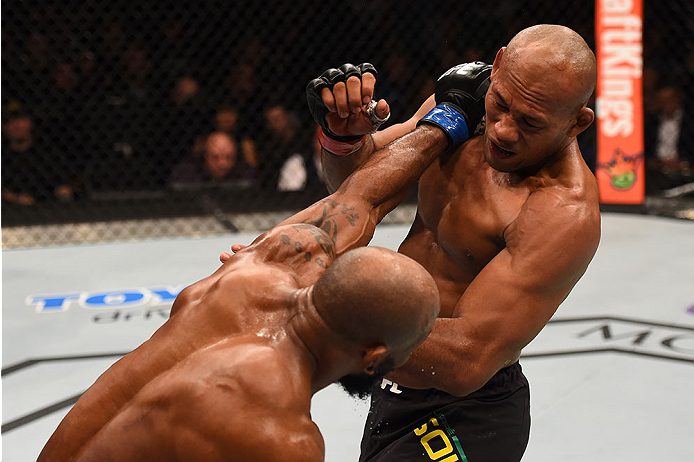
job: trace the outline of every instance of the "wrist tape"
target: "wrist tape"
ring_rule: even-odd
[[[318,134],[318,139],[320,144],[326,151],[339,156],[345,156],[357,151],[363,146],[366,135],[365,135],[358,139],[353,141],[338,141],[326,135],[321,127]]]
[[[436,106],[419,121],[417,125],[423,123],[427,123],[435,125],[443,129],[449,139],[449,149],[457,146],[461,144],[469,138],[469,133],[465,117],[459,111],[444,103]]]

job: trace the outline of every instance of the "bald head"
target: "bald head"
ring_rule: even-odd
[[[223,132],[212,132],[207,138],[205,142],[205,148],[207,152],[235,152],[235,145],[233,139],[227,134]]]
[[[380,344],[397,349],[411,349],[424,340],[429,333],[439,310],[438,290],[432,277],[422,266],[402,254],[378,247],[362,247],[345,253],[334,262],[319,279],[313,291],[313,299],[316,309],[329,327],[355,343],[368,346]]]
[[[586,105],[595,87],[597,80],[597,66],[595,56],[582,37],[571,29],[563,26],[543,24],[530,27],[521,31],[510,41],[503,54],[501,65],[513,69],[523,68],[532,72],[536,78],[547,78],[559,80],[557,90],[564,94],[568,105],[572,108],[578,109]]]
[[[208,171],[213,178],[220,179],[224,178],[231,171],[235,164],[236,160],[236,145],[233,139],[227,134],[223,132],[214,132],[207,137],[205,144],[205,165]]]

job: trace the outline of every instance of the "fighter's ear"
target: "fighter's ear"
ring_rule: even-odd
[[[579,110],[578,114],[575,119],[573,125],[569,129],[568,137],[575,137],[589,127],[593,123],[595,116],[593,110],[587,107],[584,107]]]
[[[493,65],[491,77],[493,78],[496,73],[498,70],[504,53],[507,47],[503,47],[498,50],[493,63]]]
[[[362,353],[362,368],[363,372],[369,375],[373,375],[386,360],[388,358],[389,352],[385,345],[379,345],[374,347],[365,348]]]

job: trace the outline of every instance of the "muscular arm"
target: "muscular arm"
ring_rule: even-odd
[[[425,342],[418,347],[404,366],[390,374],[389,378],[404,386],[414,388],[437,388],[457,396],[464,396],[480,388],[500,369],[516,359],[522,349],[538,334],[585,271],[597,248],[600,231],[598,210],[567,202],[549,192],[539,192],[531,196],[518,217],[505,233],[507,246],[477,275],[458,302],[452,318],[438,318],[432,332]]]
[[[336,256],[353,248],[366,245],[372,237],[376,226],[382,218],[402,201],[424,171],[439,154],[446,148],[448,142],[443,130],[429,126],[420,126],[408,134],[376,152],[358,169],[346,179],[336,192],[291,217],[280,224],[308,223],[323,229],[334,239]]]
[[[432,95],[423,104],[413,116],[405,122],[400,124],[396,124],[375,133],[367,136],[364,144],[360,150],[348,156],[337,156],[323,149],[321,153],[323,173],[328,189],[331,193],[336,191],[345,179],[376,152],[393,141],[412,131],[416,127],[416,123],[435,106],[434,96]]]

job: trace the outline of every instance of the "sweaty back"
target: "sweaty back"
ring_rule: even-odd
[[[387,346],[401,347],[417,344],[427,336],[439,311],[438,290],[432,277],[423,267],[410,258],[396,252],[376,247],[362,247],[348,252],[337,258],[316,283],[313,294],[313,300],[318,312],[331,329],[352,341],[365,345],[383,344]]]

